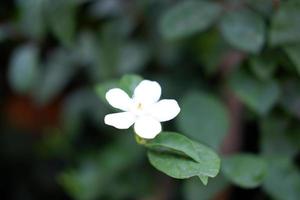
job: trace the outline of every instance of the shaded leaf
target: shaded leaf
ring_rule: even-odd
[[[15,50],[11,58],[10,63],[8,75],[8,79],[11,87],[14,90],[18,93],[25,94],[31,91],[34,87],[37,82],[37,80],[39,72],[39,63],[38,52],[39,54],[37,47],[32,45],[24,45],[19,47],[19,48]]]
[[[50,29],[53,33],[60,41],[64,45],[69,47],[73,45],[74,41],[75,31],[75,20],[77,4],[77,1],[71,0],[66,0],[62,1],[58,0],[47,0],[45,4],[44,10],[46,15],[46,19],[50,28]]]
[[[288,1],[286,2],[282,2],[281,6],[280,7],[273,17],[271,25],[270,38],[270,44],[274,46],[289,43],[299,42],[300,40],[300,28],[299,24],[300,18],[300,5],[299,1]]]
[[[131,73],[141,71],[145,65],[147,61],[149,56],[149,52],[147,50],[146,46],[143,45],[139,43],[129,43],[120,49],[118,67],[118,71],[120,74]]]
[[[249,154],[239,154],[231,156],[225,158],[223,162],[222,169],[222,171],[227,178],[235,184],[241,187],[246,188],[253,188],[259,186],[263,181],[265,177],[267,169],[267,165],[266,161],[262,158],[258,156]]]
[[[220,32],[216,29],[214,29],[203,33],[198,37],[196,43],[195,41],[196,49],[195,55],[198,59],[199,56],[199,60],[202,68],[204,68],[206,74],[211,75],[212,75],[218,72],[219,66],[220,63],[223,58],[224,54],[229,50],[227,44],[221,36],[220,38]]]
[[[229,128],[229,122],[228,113],[225,107],[215,96],[197,92],[190,92],[185,96],[181,102],[181,112],[177,119],[177,124],[180,130],[185,133],[192,138],[205,143],[217,149],[222,141]]]
[[[295,45],[285,46],[284,49],[289,58],[293,63],[299,74],[300,74],[300,55],[299,57],[300,53],[300,44]]]
[[[44,12],[43,7],[44,9],[44,4],[46,0],[16,0],[18,8],[19,6],[20,12],[20,25],[23,31],[29,36],[35,38],[39,38],[45,34],[46,28],[44,16],[43,17]]]
[[[234,47],[238,49],[252,53],[256,53],[260,51],[265,41],[265,25],[263,20],[261,16],[252,11],[248,10],[238,10],[240,11],[229,12],[223,17],[220,26],[223,36],[227,41],[230,44]]]
[[[288,120],[284,117],[269,117],[267,118],[262,120],[260,124],[261,135],[260,136],[260,148],[262,152],[263,155],[268,156],[280,156],[291,157],[295,156],[298,150],[298,148],[293,144],[293,140],[292,136],[291,131],[288,126],[289,125]]]
[[[276,81],[272,80],[262,81],[257,80],[245,72],[239,72],[233,76],[230,81],[230,85],[234,92],[240,99],[244,103],[249,107],[261,115],[266,115],[272,108],[277,101],[279,97],[280,92],[279,87]]]
[[[300,175],[299,171],[296,166],[292,163],[292,161],[285,157],[273,157],[269,159],[268,158],[269,165],[268,163],[268,168],[267,175],[263,184],[263,187],[268,194],[275,199],[282,200],[295,200],[299,199],[300,193]]]
[[[192,178],[184,181],[183,187],[183,191],[185,199],[188,200],[198,200],[201,196],[201,200],[210,200],[212,199],[228,185],[228,183],[224,178],[224,177],[220,175],[218,176],[212,180],[211,180],[207,186],[203,186],[197,178]]]
[[[294,79],[290,79],[290,80],[284,82],[282,87],[283,89],[280,102],[284,109],[295,116],[299,119],[300,117],[300,93],[299,95],[300,87],[300,83],[298,80]]]
[[[119,137],[119,139],[111,144],[107,147],[91,154],[90,156],[86,156],[80,161],[80,165],[76,168],[70,169],[63,172],[59,177],[59,182],[64,188],[74,199],[83,200],[87,200],[98,199],[107,191],[106,186],[111,184],[110,183],[123,172],[129,169],[134,165],[139,162],[142,154],[142,150],[139,146],[134,144],[132,138],[127,136]]]
[[[276,63],[272,57],[254,56],[255,57],[251,57],[249,61],[250,67],[253,73],[261,80],[266,80],[271,78],[275,71],[277,66],[276,67]]]
[[[221,11],[221,7],[217,4],[212,2],[202,1],[183,1],[185,2],[179,3],[165,13],[162,18],[160,22],[160,29],[161,33],[165,38],[170,39],[175,39],[191,35],[198,32],[203,31],[213,24],[217,19]]]
[[[104,0],[100,1],[97,1],[93,2],[89,8],[89,12],[93,17],[104,18],[102,17],[112,16],[112,17],[120,15],[124,12],[123,6],[124,6],[122,1],[120,0]]]
[[[246,0],[246,1],[250,6],[250,7],[254,9],[258,12],[266,17],[270,17],[272,14],[273,8],[274,10],[273,0]]]
[[[73,55],[68,52],[61,49],[57,49],[48,57],[45,68],[39,81],[39,86],[38,84],[35,91],[35,95],[36,101],[40,104],[44,104],[48,103],[52,100],[61,92],[74,76],[78,68],[78,67],[74,65],[73,60]]]
[[[84,89],[79,89],[67,96],[63,103],[62,108],[61,114],[62,120],[64,126],[65,134],[69,134],[69,136],[75,135],[81,131],[84,124],[84,119],[88,118],[92,122],[98,127],[103,124],[103,119],[105,115],[105,109],[102,102],[101,102],[96,94],[92,90]]]

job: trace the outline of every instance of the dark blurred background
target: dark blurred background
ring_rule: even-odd
[[[1,0],[0,5],[0,195],[0,200],[54,200],[143,199],[147,200],[258,199],[298,200],[300,196],[299,152],[300,142],[300,79],[300,1],[294,0],[97,0]],[[218,178],[211,179],[205,188],[198,179],[178,180],[168,177],[150,166],[143,148],[136,144],[132,130],[119,131],[104,124],[103,117],[112,111],[103,98],[106,88],[116,85],[126,86],[141,77],[161,83],[164,98],[173,98],[179,101],[182,110],[177,119],[164,124],[164,130],[180,132],[211,147],[223,157],[241,152],[254,155],[267,166],[261,170],[259,164],[251,166],[240,161],[229,164],[225,161]]]

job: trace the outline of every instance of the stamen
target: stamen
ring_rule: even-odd
[[[138,103],[137,108],[138,110],[142,110],[142,103]]]

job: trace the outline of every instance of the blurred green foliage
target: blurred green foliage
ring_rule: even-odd
[[[221,194],[223,199],[235,198],[242,199],[248,188],[261,187],[259,191],[251,191],[249,198],[266,198],[284,200],[298,200],[300,188],[299,159],[300,137],[300,59],[300,0],[96,0],[15,0],[0,3],[0,60],[1,64],[0,103],[0,153],[1,199],[73,199],[77,200],[162,198],[167,199],[211,199]],[[235,148],[234,155],[224,155],[221,160],[221,174],[204,186],[200,182],[206,183],[208,174],[198,173],[200,177],[177,181],[168,178],[150,166],[146,158],[146,152],[134,142],[133,131],[118,131],[104,125],[103,118],[111,110],[103,98],[107,88],[120,87],[130,94],[142,77],[157,81],[161,84],[164,98],[176,98],[182,110],[176,120],[164,124],[164,130],[180,132],[200,143],[206,144],[221,155]],[[148,155],[153,165],[163,168],[167,163],[161,162],[154,151],[149,151]],[[231,197],[221,193],[232,185],[242,191],[231,190]],[[202,159],[211,154],[203,149],[198,152]],[[187,171],[172,171],[178,176],[191,171],[188,165]],[[186,156],[193,158],[192,154],[183,151]]]

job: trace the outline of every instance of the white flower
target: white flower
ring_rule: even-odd
[[[134,129],[137,135],[143,138],[148,139],[152,139],[161,132],[162,128],[160,122],[162,122],[170,120],[177,116],[180,111],[180,108],[176,100],[169,99],[159,100],[161,95],[161,88],[159,84],[154,81],[144,80],[135,88],[134,93],[131,99],[122,89],[116,88],[109,90],[106,94],[106,98],[110,105],[125,112],[109,114],[105,116],[104,120],[105,124],[112,126],[119,129],[127,129],[134,124]]]

